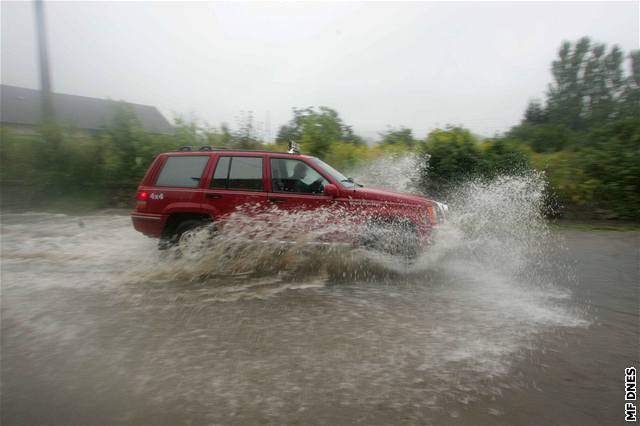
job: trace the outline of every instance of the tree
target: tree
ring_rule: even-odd
[[[526,122],[512,128],[507,132],[506,137],[511,140],[516,140],[527,145],[536,152],[551,152],[561,150],[576,144],[578,140],[581,140],[578,134],[567,127],[559,124],[549,123],[530,123]]]
[[[439,195],[445,192],[455,185],[471,177],[476,176],[482,171],[482,154],[479,148],[478,142],[469,130],[456,126],[448,126],[444,129],[437,129],[429,133],[419,156],[420,184],[430,194]]]
[[[302,138],[298,133],[298,129],[292,126],[288,125],[282,125],[279,129],[276,137],[275,144],[288,145],[291,141],[298,141]]]
[[[558,59],[552,62],[552,74],[554,81],[549,86],[547,94],[547,104],[550,121],[563,124],[573,129],[581,129],[583,124],[582,105],[585,94],[584,87],[581,83],[580,77],[583,73],[584,66],[591,43],[589,37],[582,37],[574,46],[568,41],[563,42],[558,52]]]
[[[238,120],[238,130],[232,134],[230,142],[231,145],[239,149],[256,149],[261,147],[262,143],[256,136],[254,119],[252,111],[241,112],[239,119]]]
[[[530,101],[525,112],[523,123],[538,124],[547,122],[547,114],[545,109],[540,100],[535,99]]]
[[[293,142],[303,145],[305,150],[313,155],[324,156],[329,150],[331,145],[335,143],[348,143],[359,146],[364,145],[364,141],[358,136],[354,134],[351,126],[345,125],[338,113],[334,110],[328,107],[322,106],[318,108],[313,107],[303,108],[294,108],[293,111],[294,116],[288,124],[281,127],[276,138],[276,143],[281,144],[287,144]]]
[[[624,84],[623,92],[621,97],[622,101],[619,106],[618,115],[622,118],[627,118],[640,117],[640,50],[636,50],[631,52],[629,56],[630,62],[630,75],[625,79]]]
[[[618,46],[607,48],[606,44],[592,42],[587,36],[573,43],[566,41],[560,46],[557,59],[553,61],[551,66],[553,81],[549,86],[545,102],[537,100],[531,100],[528,105],[521,124],[512,128],[507,134],[507,138],[521,141],[530,146],[536,152],[552,152],[564,149],[578,149],[586,142],[589,131],[627,117],[636,117],[640,115],[640,51],[632,51],[629,57],[632,71],[626,76],[623,68],[625,56]]]
[[[131,107],[123,103],[119,103],[115,108],[112,122],[109,128],[110,142],[112,146],[113,158],[112,169],[113,177],[125,179],[135,179],[140,175],[141,164],[138,158],[138,149],[144,142],[146,135],[142,129],[141,124],[139,119]]]
[[[343,125],[342,130],[342,141],[358,146],[362,146],[366,144],[363,138],[355,134],[351,126]]]
[[[521,173],[530,169],[530,151],[527,147],[512,140],[501,138],[493,140],[486,140],[481,143],[481,150],[483,159],[482,166],[482,172],[483,176],[490,178],[500,175],[511,175]]]
[[[584,130],[604,124],[612,119],[619,118],[618,112],[620,103],[625,102],[625,79],[622,67],[624,60],[624,56],[620,48],[614,45],[608,52],[606,45],[599,43],[593,43],[588,37],[584,37],[573,44],[566,41],[562,44],[558,52],[558,59],[552,62],[552,68],[553,81],[549,86],[547,94],[547,108],[546,113],[550,122],[566,126],[573,130]]]
[[[624,82],[622,66],[624,59],[623,53],[618,46],[613,46],[607,54],[605,44],[595,44],[584,68],[584,74],[582,78],[585,87],[584,112],[587,128],[605,123],[616,118],[616,105],[621,101],[624,89]]]
[[[194,119],[188,121],[182,117],[175,117],[174,122],[174,138],[178,147],[183,146],[200,146],[205,145],[205,139],[201,128],[196,120]]]
[[[619,217],[631,219],[640,219],[640,117],[623,119],[594,130],[589,135],[586,147],[577,153],[578,165],[584,174],[583,185],[589,185],[593,187],[594,203],[597,207],[615,212]]]
[[[231,146],[232,136],[228,124],[223,122],[220,126],[219,130],[213,128],[206,131],[207,145],[219,147],[227,147]]]
[[[386,131],[380,134],[382,139],[381,143],[384,147],[384,145],[393,145],[404,146],[410,148],[415,146],[416,140],[414,139],[412,130],[408,128],[404,127],[398,128],[390,128]]]

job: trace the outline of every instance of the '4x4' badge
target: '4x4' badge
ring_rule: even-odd
[[[151,199],[158,200],[162,200],[164,198],[164,194],[162,193],[151,193],[150,196]]]

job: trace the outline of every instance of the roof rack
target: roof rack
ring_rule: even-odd
[[[276,154],[290,154],[299,155],[300,153],[299,145],[294,142],[289,142],[289,148],[287,152],[283,152],[267,150],[238,149],[230,147],[221,147],[203,146],[199,147],[187,146],[183,146],[178,148],[173,152],[193,152],[216,151],[226,151],[249,152],[271,153]]]
[[[221,150],[225,150],[229,148],[219,147],[206,146],[202,146],[197,149],[197,151],[206,151]],[[194,147],[190,146],[182,146],[177,149],[177,151],[182,152],[186,152],[195,151]]]

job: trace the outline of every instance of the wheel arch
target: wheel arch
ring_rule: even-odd
[[[205,213],[199,212],[177,212],[170,214],[165,223],[162,233],[162,237],[166,238],[171,237],[181,223],[188,220],[194,220],[201,221],[204,223],[211,222],[215,219],[210,215]]]

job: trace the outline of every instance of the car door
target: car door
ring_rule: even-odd
[[[209,183],[204,192],[204,199],[203,203],[206,209],[210,211],[215,220],[227,218],[230,214],[241,209],[249,214],[256,214],[263,210],[267,199],[267,189],[265,183],[265,160],[264,156],[251,153],[220,153],[217,157]]]
[[[310,164],[302,159],[275,157],[271,156],[270,160],[270,181],[271,187],[268,195],[269,201],[279,209],[290,211],[312,210],[333,205],[334,198],[324,195],[324,186],[331,182]]]
[[[330,226],[335,223],[335,216],[330,209],[338,204],[334,197],[324,195],[324,185],[329,184],[330,180],[303,159],[272,156],[269,160],[269,178],[270,190],[268,197],[274,211],[282,213],[273,215],[276,222],[282,223],[282,228],[289,232],[288,238],[293,240],[306,239],[317,241],[325,241],[334,227]]]

